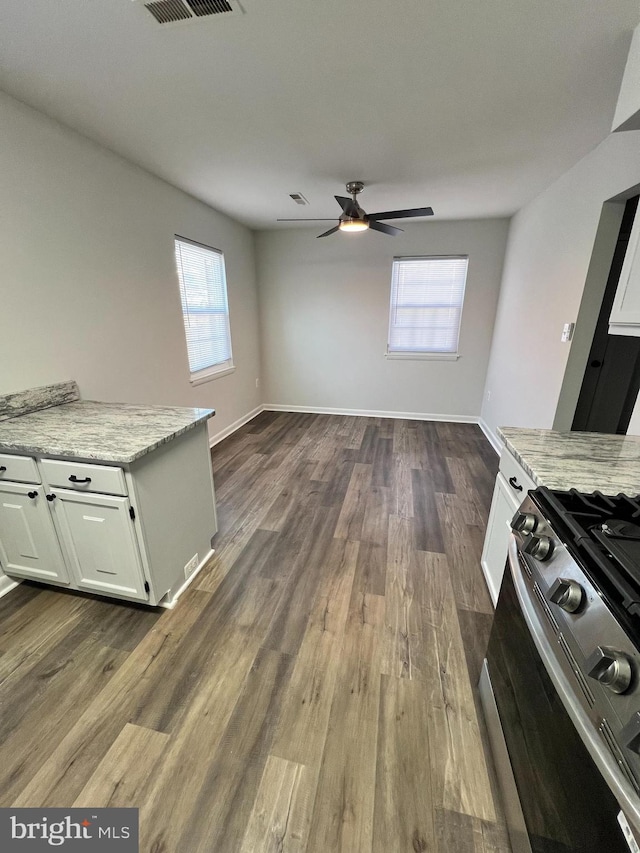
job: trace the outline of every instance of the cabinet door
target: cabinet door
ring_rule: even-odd
[[[3,481],[0,485],[0,561],[5,572],[9,575],[68,585],[69,579],[43,488]]]
[[[636,330],[625,328],[625,325],[640,327],[640,212],[637,212],[635,217],[626,251],[613,306],[610,317],[610,334],[640,334],[640,328]]]
[[[498,474],[496,480],[481,561],[483,570],[494,605],[496,604],[507,559],[508,545],[510,533],[510,522],[517,508],[509,491],[509,487],[502,474]]]
[[[146,590],[136,535],[130,513],[129,498],[79,493],[63,490],[55,490],[56,497],[52,507],[78,588],[107,595],[147,600],[149,596]]]

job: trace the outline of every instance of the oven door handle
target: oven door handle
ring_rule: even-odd
[[[508,551],[509,563],[517,596],[523,616],[542,661],[560,699],[590,755],[626,816],[636,828],[640,829],[640,803],[637,794],[623,775],[600,734],[576,697],[576,693],[570,682],[558,664],[558,656],[546,634],[537,609],[534,604],[521,568],[519,563],[517,541],[511,533]]]

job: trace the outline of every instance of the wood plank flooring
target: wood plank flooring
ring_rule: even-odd
[[[509,849],[475,688],[490,628],[492,608],[479,563],[497,457],[475,425],[264,412],[212,451],[220,522],[215,555],[173,611],[159,611],[23,584],[0,601],[0,806],[138,806],[143,853],[506,853]]]

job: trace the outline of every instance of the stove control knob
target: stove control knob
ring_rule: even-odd
[[[538,520],[534,514],[521,512],[519,510],[514,516],[511,522],[511,528],[515,531],[521,532],[525,534],[532,534],[537,528],[538,524]]]
[[[564,610],[570,613],[573,613],[579,610],[584,600],[584,591],[580,584],[575,581],[570,579],[558,578],[551,587],[549,593],[550,600]]]
[[[633,674],[630,661],[624,653],[605,646],[598,646],[586,661],[587,675],[596,680],[613,692],[619,694],[623,693],[630,687]]]
[[[552,556],[554,548],[553,540],[546,536],[537,536],[530,534],[524,539],[523,551],[538,560],[542,562],[548,561]]]
[[[640,712],[636,711],[632,717],[624,727],[620,734],[620,739],[623,745],[628,749],[640,755]]]

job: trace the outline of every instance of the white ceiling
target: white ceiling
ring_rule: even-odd
[[[608,134],[632,30],[640,19],[638,0],[243,0],[246,15],[211,17],[176,25],[158,25],[138,0],[2,0],[0,11],[0,87],[248,225],[274,228],[277,216],[338,216],[333,194],[343,194],[346,180],[363,180],[367,187],[360,200],[367,211],[433,205],[438,219],[510,215],[596,145]],[[298,208],[287,195],[301,191],[311,206]]]

